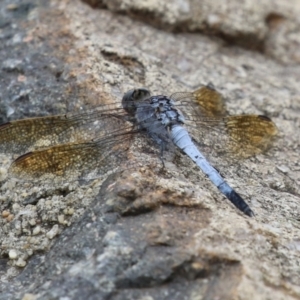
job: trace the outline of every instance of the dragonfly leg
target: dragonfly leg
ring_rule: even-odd
[[[166,150],[166,142],[160,137],[156,134],[152,132],[149,132],[149,134],[152,140],[159,146],[160,150],[160,155],[159,153],[160,159],[162,163],[163,168],[165,168],[164,158],[164,154]]]
[[[165,147],[166,149],[165,144],[165,143],[163,140],[160,145],[160,159],[162,163],[163,167],[164,168],[165,168],[164,157]]]

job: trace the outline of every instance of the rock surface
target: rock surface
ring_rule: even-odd
[[[1,1],[0,24],[0,87],[0,114],[1,122],[24,117],[63,113],[76,109],[87,102],[91,105],[107,104],[120,101],[124,92],[133,87],[146,86],[153,94],[195,89],[201,85],[211,82],[225,95],[228,109],[232,114],[248,113],[265,114],[274,120],[281,134],[270,153],[240,163],[239,168],[226,165],[217,157],[214,162],[228,182],[240,192],[256,213],[256,218],[247,218],[230,205],[193,165],[186,157],[182,156],[162,174],[146,167],[109,176],[105,181],[97,180],[90,184],[66,183],[59,188],[48,185],[19,182],[12,178],[2,182],[0,198],[1,210],[0,239],[0,299],[231,299],[300,299],[300,193],[299,189],[300,179],[299,155],[300,149],[300,102],[299,1],[245,1],[242,7],[238,1],[167,1],[88,1],[94,8],[80,1],[6,1]],[[6,171],[12,158],[1,154],[1,180],[7,176]]]
[[[136,19],[141,20],[154,26],[166,30],[176,32],[200,32],[221,37],[230,44],[238,45],[246,48],[263,52],[281,62],[293,64],[293,62],[300,63],[300,38],[299,34],[300,22],[299,18],[300,8],[300,3],[296,0],[286,2],[279,0],[266,0],[262,1],[256,0],[253,1],[249,0],[241,2],[234,0],[216,0],[212,1],[206,0],[201,1],[193,0],[176,0],[163,2],[156,0],[149,1],[127,0],[84,0],[94,7],[105,7],[117,13],[125,13]]]

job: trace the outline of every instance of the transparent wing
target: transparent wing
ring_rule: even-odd
[[[276,125],[268,117],[259,115],[245,115],[227,116],[226,109],[222,95],[216,91],[212,86],[205,86],[191,93],[179,93],[173,94],[180,110],[184,112],[187,127],[192,136],[196,139],[200,147],[206,149],[205,151],[211,157],[225,155],[234,158],[246,158],[266,151],[271,145],[278,132]]]
[[[189,117],[191,120],[203,117],[215,118],[219,118],[223,117],[227,115],[226,106],[222,95],[214,89],[213,84],[208,84],[210,85],[204,86],[193,92],[180,92],[172,94],[170,98],[176,101],[176,106],[180,106],[180,110],[184,113],[184,115]]]
[[[13,154],[22,154],[29,150],[34,149],[47,147],[69,142],[81,142],[88,141],[94,138],[99,138],[108,134],[113,133],[130,126],[124,118],[123,110],[119,109],[108,109],[104,110],[102,106],[102,110],[92,111],[74,115],[62,115],[32,118],[8,122],[0,126],[0,151]]]
[[[16,159],[11,165],[9,169],[10,176],[27,180],[50,180],[54,182],[70,181],[82,178],[87,179],[103,175],[110,171],[117,169],[127,160],[127,151],[130,145],[133,134],[120,134],[85,143],[72,143],[59,145],[40,150],[33,151],[25,154]]]
[[[209,148],[211,155],[223,155],[234,158],[247,158],[260,153],[264,152],[269,149],[278,132],[276,125],[267,117],[259,115],[237,115],[235,116],[230,116],[219,119],[213,119],[199,120],[188,126],[190,132],[199,142],[201,146]]]
[[[71,181],[82,178],[87,179],[98,177],[116,169],[132,167],[137,163],[127,159],[127,151],[133,136],[141,132],[129,121],[130,117],[123,109],[116,108],[112,105],[102,105],[95,110],[73,115],[63,115],[28,119],[13,121],[0,126],[0,149],[5,152],[23,154],[13,162],[9,170],[9,176],[27,181],[50,181],[54,182]],[[150,149],[149,144],[144,149]],[[24,154],[28,149],[32,151]],[[159,151],[156,156],[159,157]]]

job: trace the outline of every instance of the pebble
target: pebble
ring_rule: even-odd
[[[22,299],[23,300],[34,300],[38,298],[38,295],[33,294],[29,293],[28,293],[24,294],[24,295]]]
[[[6,6],[6,9],[9,10],[17,10],[19,7],[19,5],[15,4],[10,4]]]
[[[5,186],[6,184],[6,189],[12,191],[14,190],[12,189],[14,189],[16,185],[16,181],[15,179],[11,179],[11,180],[6,181]]]
[[[11,249],[9,252],[9,258],[12,259],[16,259],[18,255],[16,250],[15,249]]]
[[[58,221],[60,224],[64,224],[65,218],[64,220],[64,215],[59,215],[58,217]]]
[[[21,208],[19,204],[15,203],[12,205],[13,212],[14,211],[15,212],[19,212],[20,208]]]
[[[11,71],[20,71],[21,69],[22,61],[17,59],[8,59],[4,61],[3,61],[2,65],[2,69],[4,70]]]
[[[277,169],[281,171],[282,173],[287,174],[291,171],[290,170],[286,165],[280,165],[282,166],[277,166]]]
[[[69,215],[73,215],[74,213],[74,208],[67,208],[65,209],[64,210],[64,214]]]
[[[16,261],[15,265],[19,267],[25,267],[26,265],[26,261],[21,258],[20,258]]]
[[[33,250],[31,249],[27,249],[27,254],[28,256],[32,256],[33,254]]]
[[[36,220],[34,219],[30,219],[29,222],[30,225],[32,226],[36,225]]]
[[[0,167],[0,181],[3,181],[7,176],[7,169],[2,167]]]
[[[33,229],[32,234],[32,235],[36,235],[40,233],[41,231],[41,227],[38,225]]]
[[[33,294],[29,293],[28,293],[24,294],[24,295],[22,299],[23,300],[34,300],[38,298],[38,295]]]
[[[46,233],[47,238],[52,239],[58,234],[59,230],[59,228],[57,224],[55,225],[54,225],[50,231]]]
[[[9,211],[5,210],[3,211],[2,212],[2,217],[5,218],[9,216],[10,215]]]
[[[5,219],[10,222],[11,221],[14,219],[14,215],[12,214],[11,214]]]

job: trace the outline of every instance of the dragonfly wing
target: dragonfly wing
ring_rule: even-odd
[[[34,181],[39,180],[55,182],[70,181],[81,178],[90,179],[94,176],[101,176],[121,166],[124,161],[126,162],[127,152],[132,138],[132,134],[120,134],[90,142],[82,143],[72,143],[59,145],[40,150],[32,151],[21,156],[14,161],[10,167],[9,172],[10,176],[25,180]]]
[[[51,134],[52,141],[56,137],[69,126],[65,121],[65,117],[61,115],[53,116],[37,118],[33,118],[8,122],[0,126],[0,148],[2,152],[6,152],[15,154],[19,154],[23,153],[34,144],[39,140]]]
[[[192,121],[202,117],[221,118],[227,115],[225,102],[223,96],[218,92],[214,88],[211,84],[202,87],[193,92],[181,92],[172,94],[170,98],[176,101],[176,107],[180,108],[183,113],[185,117]]]
[[[257,154],[262,153],[269,149],[274,139],[278,135],[278,130],[275,124],[267,117],[259,115],[237,115],[235,116],[230,116],[219,119],[202,118],[204,120],[199,120],[188,126],[191,133],[196,139],[196,141],[210,153],[210,156],[225,156],[229,159],[241,159],[250,157]]]
[[[124,129],[126,121],[122,116],[122,114],[116,115],[113,110],[109,112],[111,113],[94,111],[75,115],[62,115],[32,118],[8,122],[0,126],[0,151],[7,153],[18,154],[22,154],[30,149],[43,148],[63,143],[72,142],[81,142],[90,140],[96,137],[98,138],[105,135],[109,132],[116,132]]]
[[[227,158],[246,158],[266,151],[270,146],[278,131],[275,124],[267,117],[259,115],[246,115],[228,116],[223,98],[221,94],[215,90],[213,86],[210,85],[201,87],[201,88],[191,93],[174,93],[171,97],[179,103],[179,109],[184,111],[185,120],[190,132],[196,139],[199,144],[207,149],[203,152],[208,152],[210,157],[215,156],[227,156]]]
[[[278,135],[278,130],[276,126],[271,119],[265,116],[261,115],[239,115],[235,116],[230,116],[225,118],[224,122],[226,125],[228,135],[228,139],[227,148],[239,158],[246,158],[258,154],[262,153],[269,149],[274,139]]]

